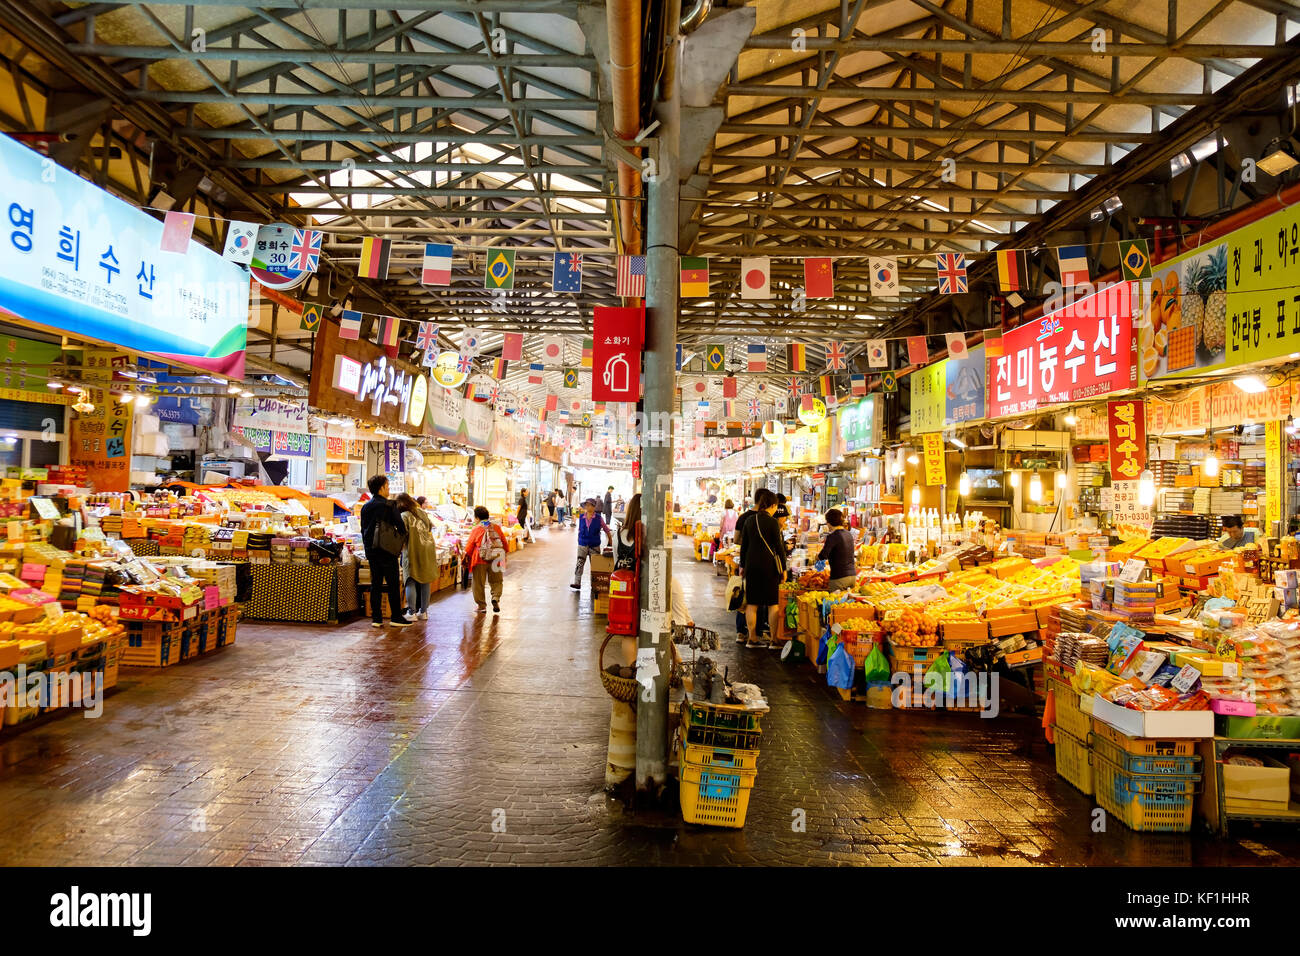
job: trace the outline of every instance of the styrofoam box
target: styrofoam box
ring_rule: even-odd
[[[135,415],[134,422],[135,430],[137,434],[155,434],[159,432],[160,428],[160,421],[157,415],[145,413]]]
[[[188,436],[168,436],[169,452],[184,451],[197,451],[200,446],[200,440],[198,436],[192,435]]]
[[[1189,738],[1209,738],[1214,736],[1214,714],[1210,711],[1139,711],[1126,708],[1097,695],[1093,698],[1093,716],[1129,736],[1164,739]]]

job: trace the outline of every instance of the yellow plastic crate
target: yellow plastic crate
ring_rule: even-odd
[[[750,794],[758,772],[729,769],[720,770],[694,765],[685,761],[679,749],[679,797],[684,822],[732,828],[744,827]]]
[[[1080,695],[1069,685],[1056,680],[1050,680],[1049,685],[1055,699],[1055,725],[1078,740],[1086,740],[1092,728],[1092,720],[1080,710]]]
[[[1107,740],[1129,753],[1146,756],[1185,756],[1194,754],[1197,741],[1193,739],[1177,739],[1169,740],[1150,738],[1140,738],[1130,737],[1094,717],[1092,723],[1093,733]]]
[[[1058,726],[1055,735],[1055,757],[1057,773],[1085,795],[1093,795],[1093,769],[1091,763],[1091,751],[1087,744]]]

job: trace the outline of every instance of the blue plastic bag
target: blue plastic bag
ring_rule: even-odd
[[[851,689],[853,685],[854,669],[853,659],[842,644],[838,645],[827,666],[827,673],[828,685],[843,689]]]
[[[820,639],[818,654],[816,664],[821,667],[827,663],[828,647],[831,637],[830,627],[826,627]]]

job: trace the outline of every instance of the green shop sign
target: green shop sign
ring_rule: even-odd
[[[875,424],[876,413],[875,396],[869,396],[841,410],[838,414],[840,435],[845,451],[858,451],[875,446],[876,431]]]

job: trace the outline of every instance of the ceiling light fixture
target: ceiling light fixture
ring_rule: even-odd
[[[1258,169],[1273,177],[1279,176],[1293,168],[1300,163],[1292,153],[1288,145],[1278,140],[1274,140],[1268,146],[1263,157],[1257,161],[1256,165]]]
[[[1267,386],[1258,376],[1252,375],[1240,376],[1234,380],[1234,384],[1245,393],[1252,394],[1256,394],[1261,393],[1267,390]]]

